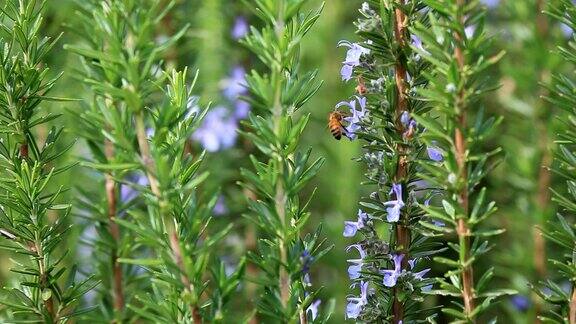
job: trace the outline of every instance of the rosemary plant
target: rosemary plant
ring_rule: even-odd
[[[319,302],[315,300],[317,292],[312,292],[309,271],[312,263],[329,251],[321,247],[320,229],[302,238],[301,234],[310,216],[306,209],[311,197],[301,200],[300,192],[321,167],[324,159],[320,158],[309,164],[311,149],[304,152],[298,151],[299,141],[309,119],[309,115],[298,117],[299,110],[314,94],[322,84],[316,79],[316,72],[298,73],[300,41],[308,32],[319,17],[320,11],[303,14],[299,11],[309,0],[266,0],[255,2],[255,12],[264,24],[261,30],[252,27],[251,32],[242,42],[267,66],[267,73],[252,72],[246,77],[250,95],[249,101],[253,109],[246,124],[250,131],[243,133],[262,152],[262,160],[252,157],[252,163],[255,171],[242,170],[245,181],[242,185],[256,195],[257,199],[249,201],[251,217],[260,229],[260,238],[257,245],[257,252],[249,254],[251,261],[258,266],[265,277],[257,279],[263,290],[258,306],[259,314],[277,322],[288,323],[298,322],[305,323],[310,320],[325,321],[328,317],[328,312],[317,318]]]
[[[40,32],[43,25],[43,1],[8,0],[3,3],[0,14],[0,163],[2,170],[0,185],[2,192],[0,196],[0,248],[10,252],[15,258],[16,267],[11,271],[19,275],[14,288],[4,288],[1,303],[9,307],[8,318],[0,318],[1,322],[27,322],[64,323],[84,311],[76,308],[82,296],[95,285],[96,281],[89,277],[78,283],[74,282],[76,274],[75,267],[68,269],[66,265],[67,250],[64,246],[71,206],[67,203],[59,203],[63,188],[55,188],[54,177],[69,170],[73,164],[63,164],[58,160],[74,143],[61,144],[63,128],[53,126],[42,143],[35,134],[36,128],[56,119],[60,115],[43,113],[42,104],[46,101],[62,100],[48,95],[61,75],[49,79],[50,72],[43,61],[59,38],[41,37]]]
[[[370,322],[405,323],[432,316],[432,312],[421,305],[425,291],[429,290],[432,280],[423,278],[429,270],[424,267],[429,256],[438,252],[437,245],[419,233],[423,230],[419,224],[424,212],[417,206],[427,200],[431,192],[418,174],[419,168],[417,161],[430,158],[439,161],[443,157],[434,147],[429,149],[429,158],[420,137],[423,130],[410,115],[414,114],[425,115],[428,110],[427,104],[415,97],[416,89],[425,88],[427,81],[421,74],[429,67],[409,45],[420,42],[407,29],[418,21],[425,23],[425,7],[421,1],[398,1],[366,1],[360,10],[361,17],[356,24],[362,43],[342,41],[338,45],[349,48],[341,72],[343,81],[355,80],[357,95],[349,102],[343,101],[336,106],[336,111],[345,105],[350,111],[340,112],[349,115],[345,120],[347,137],[352,140],[358,138],[364,141],[363,154],[359,160],[366,165],[365,183],[373,192],[362,200],[356,221],[346,221],[343,236],[354,237],[361,233],[364,239],[348,247],[348,252],[360,253],[360,258],[350,259],[348,273],[355,289],[360,288],[360,297],[349,297],[346,312],[347,318]]]
[[[193,84],[187,82],[187,71],[161,72],[161,56],[167,48],[183,35],[186,27],[159,44],[154,40],[155,29],[174,3],[164,6],[161,0],[138,1],[124,0],[81,2],[84,14],[82,20],[85,45],[67,47],[81,56],[85,70],[83,79],[93,92],[90,109],[82,114],[86,125],[84,135],[96,160],[85,165],[104,172],[106,180],[107,213],[97,212],[92,216],[104,229],[95,245],[105,249],[110,258],[101,261],[112,263],[100,268],[112,270],[99,273],[110,290],[103,297],[114,310],[116,320],[122,320],[125,309],[121,305],[122,300],[135,313],[128,318],[136,316],[158,323],[200,323],[207,319],[222,321],[226,315],[224,307],[237,287],[244,268],[242,262],[232,274],[226,274],[222,263],[214,260],[213,252],[217,243],[230,229],[231,225],[211,233],[208,228],[218,193],[199,194],[197,188],[209,175],[200,169],[204,154],[194,154],[189,139],[206,112],[196,105],[197,97],[192,96]],[[137,191],[144,200],[146,208],[140,208],[133,202],[122,201],[120,186],[126,186]],[[135,278],[150,283],[150,288],[132,291],[133,296],[120,296],[124,285],[128,285]],[[131,264],[147,270],[118,281],[118,276],[126,276]],[[136,177],[137,181],[127,181],[125,176],[130,173]],[[96,27],[97,33],[88,32]]]
[[[486,201],[486,190],[478,187],[493,165],[490,159],[498,153],[499,149],[486,152],[483,148],[483,142],[500,120],[493,117],[484,119],[483,109],[476,109],[480,96],[496,88],[496,84],[487,80],[483,72],[499,60],[503,53],[488,57],[490,41],[483,29],[484,10],[480,7],[478,1],[448,0],[424,0],[435,13],[429,15],[431,26],[427,27],[419,24],[413,30],[422,39],[424,46],[415,50],[432,65],[432,69],[425,73],[429,83],[427,89],[422,89],[418,92],[434,106],[434,113],[426,116],[418,115],[413,116],[426,130],[422,137],[428,146],[433,146],[444,155],[444,159],[421,164],[426,171],[422,175],[427,182],[442,191],[441,207],[422,206],[423,210],[438,223],[423,223],[428,229],[444,235],[448,238],[455,236],[457,241],[448,241],[448,245],[454,253],[445,257],[435,257],[436,261],[451,268],[439,282],[440,286],[434,293],[453,297],[455,301],[451,306],[441,309],[444,313],[460,322],[473,323],[490,305],[495,298],[513,292],[509,290],[488,290],[487,284],[494,274],[493,267],[475,274],[475,262],[492,248],[486,238],[498,234],[504,230],[480,228],[481,223],[496,211],[495,203]]]
[[[556,75],[553,84],[550,88],[552,94],[548,99],[557,107],[563,109],[566,117],[562,118],[563,130],[558,136],[557,142],[559,147],[556,157],[558,164],[554,171],[566,181],[566,188],[561,190],[552,189],[554,200],[561,206],[562,214],[557,214],[557,221],[551,222],[542,231],[545,237],[562,250],[562,257],[550,259],[550,263],[564,281],[568,281],[567,289],[550,279],[540,284],[544,287],[536,291],[545,301],[554,306],[548,314],[539,317],[542,321],[553,323],[576,323],[576,256],[574,252],[576,248],[576,230],[572,219],[576,213],[576,134],[576,115],[574,85],[573,76],[563,75]],[[562,23],[572,29],[576,28],[576,6],[572,0],[562,0],[551,6],[548,13]],[[562,58],[573,67],[576,63],[576,58],[573,53],[576,48],[574,36],[572,36],[567,47],[558,47]]]

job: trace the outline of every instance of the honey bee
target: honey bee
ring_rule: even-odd
[[[334,111],[329,114],[328,122],[328,126],[330,130],[331,133],[336,140],[341,140],[343,133],[345,136],[346,132],[346,128],[342,125],[343,115],[338,111]]]

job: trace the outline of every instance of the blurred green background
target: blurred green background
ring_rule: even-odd
[[[494,52],[505,50],[507,55],[491,73],[493,82],[502,85],[497,92],[487,97],[477,108],[485,107],[487,114],[504,117],[498,133],[486,144],[491,148],[499,146],[504,150],[501,161],[484,184],[500,208],[493,220],[494,225],[506,228],[506,233],[494,240],[493,252],[480,261],[480,267],[495,266],[497,277],[493,285],[519,290],[519,296],[503,300],[491,310],[504,323],[534,323],[536,312],[546,308],[531,291],[528,283],[555,276],[547,270],[546,259],[554,251],[536,236],[535,226],[543,224],[555,214],[556,206],[550,200],[548,186],[563,187],[546,168],[551,167],[555,129],[560,112],[541,98],[548,94],[542,85],[550,84],[552,72],[560,72],[566,69],[554,52],[555,47],[566,42],[571,31],[564,30],[541,13],[547,1],[535,0],[489,1],[486,22],[488,30],[494,37]],[[312,267],[312,281],[315,287],[324,286],[321,296],[325,305],[330,298],[336,301],[333,323],[343,322],[346,297],[349,291],[345,247],[353,242],[342,237],[343,221],[355,218],[359,197],[371,191],[362,185],[362,166],[353,159],[361,153],[360,142],[334,141],[327,129],[327,115],[339,101],[345,100],[354,93],[352,84],[345,85],[338,74],[346,51],[335,46],[340,39],[355,40],[353,24],[362,1],[327,0],[320,20],[305,40],[301,49],[303,70],[318,69],[324,84],[319,92],[303,109],[312,115],[301,148],[313,147],[313,155],[326,157],[327,161],[319,175],[301,195],[308,196],[315,194],[311,207],[312,217],[310,230],[322,223],[329,244],[335,244],[333,250]],[[216,106],[224,103],[221,92],[223,84],[235,66],[242,66],[247,70],[259,68],[259,64],[230,34],[238,17],[254,21],[250,11],[238,0],[179,0],[173,11],[158,28],[157,37],[172,33],[187,24],[191,25],[185,37],[167,55],[165,63],[180,68],[187,66],[200,72],[196,94],[201,96],[201,103]],[[244,194],[236,184],[239,179],[239,168],[247,164],[247,156],[255,151],[250,144],[240,137],[233,147],[209,154],[205,166],[213,172],[209,186],[221,187],[227,211],[216,221],[235,224],[235,229],[224,242],[220,254],[231,260],[231,264],[253,245],[255,231],[241,215],[245,211]],[[70,0],[49,1],[44,33],[53,36],[63,32],[64,37],[47,62],[53,73],[65,72],[54,93],[58,96],[82,98],[85,90],[73,77],[78,59],[61,48],[66,43],[74,43],[74,2]],[[72,176],[60,179],[69,188],[93,186],[88,169],[76,167]],[[254,294],[248,283],[241,290],[230,311],[245,315],[247,310],[244,306]],[[83,109],[78,103],[55,104],[48,109],[66,113],[64,120],[73,130],[75,123],[66,110]],[[6,255],[0,255],[0,285],[10,285],[9,268],[13,265]],[[78,255],[86,252],[78,242],[83,228],[78,226],[70,237],[69,246]],[[80,139],[69,159],[85,156],[87,151]],[[319,7],[322,0],[312,0],[310,7]],[[248,276],[258,276],[254,269],[249,269]],[[74,189],[67,193],[73,200]],[[443,269],[435,269],[437,275]]]

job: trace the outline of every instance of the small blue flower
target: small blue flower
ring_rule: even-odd
[[[213,208],[213,214],[216,216],[220,216],[226,214],[228,211],[228,209],[225,203],[225,200],[223,195],[220,195],[218,198],[216,203],[214,207]]]
[[[362,55],[366,55],[370,53],[370,50],[363,47],[356,43],[352,43],[343,40],[338,43],[339,47],[343,46],[349,48],[347,52],[346,59],[343,63],[344,64],[341,70],[342,81],[347,81],[351,79],[353,72],[353,68],[360,65],[360,59]]]
[[[362,269],[364,259],[366,255],[366,253],[363,249],[360,244],[354,244],[347,247],[346,252],[349,252],[351,248],[356,248],[360,255],[360,259],[352,259],[346,260],[351,263],[352,263],[348,268],[348,273],[351,280],[356,279],[360,277],[360,272]]]
[[[310,274],[308,273],[306,273],[303,278],[303,281],[306,286],[310,286],[313,284],[311,283]]]
[[[405,256],[401,254],[399,255],[392,255],[392,257],[394,264],[394,270],[380,270],[380,273],[384,275],[383,282],[383,284],[387,287],[394,287],[401,272],[401,264],[402,260]]]
[[[148,179],[144,174],[138,173],[131,176],[128,176],[127,180],[128,184],[121,185],[120,192],[120,200],[125,203],[130,201],[137,197],[140,193],[137,187],[148,186]]]
[[[434,146],[428,146],[427,149],[427,153],[429,158],[434,161],[437,162],[442,162],[444,158],[442,153],[440,149],[438,147]],[[435,144],[434,142],[433,145]]]
[[[343,235],[345,237],[354,237],[358,230],[362,229],[364,226],[364,221],[368,219],[368,214],[359,209],[358,212],[358,220],[355,222],[349,221],[345,221],[345,225]]]
[[[431,223],[435,226],[440,227],[444,227],[446,226],[444,222],[436,220],[435,220]]]
[[[313,321],[317,318],[318,313],[318,309],[321,303],[321,300],[319,299],[310,304],[306,310],[307,315],[309,312]]]
[[[238,119],[244,119],[248,117],[251,108],[250,104],[242,100],[237,100],[234,105],[234,117]]]
[[[340,73],[343,81],[347,81],[351,79],[352,78],[353,70],[353,66],[348,65],[344,64],[341,69]]]
[[[560,27],[562,32],[563,33],[565,37],[572,37],[573,31],[571,27],[566,24],[562,23],[561,23]]]
[[[356,96],[356,99],[354,99],[349,102],[343,101],[337,104],[336,107],[337,109],[342,106],[348,106],[352,115],[344,118],[344,121],[348,123],[348,125],[346,128],[346,135],[350,140],[354,140],[356,137],[356,132],[361,128],[360,124],[362,120],[366,114],[366,104],[367,102],[365,97]],[[360,105],[360,110],[356,110],[356,101]]]
[[[425,274],[429,272],[432,269],[428,268],[416,273],[413,273],[413,274],[416,279],[422,280]],[[410,270],[413,270],[416,265],[417,261],[416,259],[411,259],[407,261],[410,266]]]
[[[310,253],[308,250],[304,250],[301,255],[302,268],[302,272],[304,275],[309,273],[311,264],[314,260],[314,258]]]
[[[221,86],[222,86],[224,96],[229,100],[233,102],[237,100],[239,96],[246,94],[247,93],[245,73],[246,73],[244,68],[240,66],[235,66],[232,70],[231,75],[226,79],[222,80]]]
[[[474,25],[466,27],[464,31],[465,33],[466,38],[470,39],[471,38],[472,38],[476,30],[476,27],[477,26]]]
[[[249,26],[246,20],[243,16],[239,16],[235,19],[233,27],[231,31],[231,35],[233,39],[238,40],[242,38],[247,34],[249,30]]]
[[[426,286],[425,286],[421,288],[421,291],[424,292],[428,292],[432,291],[433,287],[433,285],[431,284]]]
[[[421,271],[414,273],[414,276],[416,279],[423,280],[424,276],[432,269],[428,268]]]
[[[219,106],[209,111],[204,119],[202,124],[195,132],[192,136],[193,139],[201,144],[204,149],[210,152],[214,152],[230,148],[235,144],[237,137],[238,122],[233,116],[229,116],[229,112],[225,107]]]
[[[523,295],[516,294],[518,295],[511,296],[511,302],[515,309],[522,312],[526,312],[530,307],[531,303],[530,299]]]
[[[392,195],[393,193],[396,198],[395,200],[390,200],[383,203],[385,206],[389,206],[387,209],[387,221],[392,223],[397,222],[400,218],[400,210],[406,205],[403,201],[402,194],[402,184],[393,184],[389,194]]]
[[[496,8],[499,4],[500,0],[481,0],[481,2],[489,8],[491,9]]]
[[[359,317],[363,307],[368,303],[368,282],[361,282],[360,286],[361,290],[360,297],[348,297],[347,300],[348,302],[346,310],[346,319],[355,319]]]
[[[411,119],[408,111],[403,111],[402,116],[401,114],[400,120],[403,126],[407,128],[409,126]]]

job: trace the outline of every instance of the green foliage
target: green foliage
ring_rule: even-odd
[[[351,107],[352,115],[360,114],[359,130],[354,132],[363,143],[362,154],[357,160],[365,165],[365,180],[361,183],[372,191],[360,200],[360,213],[368,213],[360,231],[364,237],[358,243],[368,256],[364,260],[360,278],[354,279],[354,284],[369,282],[374,291],[358,319],[367,322],[408,322],[434,319],[436,310],[424,304],[427,289],[435,279],[423,276],[431,269],[426,267],[427,259],[443,250],[441,245],[421,233],[430,232],[419,222],[430,219],[418,206],[436,194],[434,187],[423,182],[422,169],[418,162],[428,159],[425,144],[420,138],[426,134],[418,123],[409,114],[427,115],[430,110],[429,104],[416,95],[417,91],[426,89],[428,83],[424,76],[431,65],[420,58],[418,53],[410,47],[413,35],[407,28],[418,23],[428,25],[428,17],[422,13],[423,1],[414,1],[404,4],[397,1],[367,1],[360,10],[360,17],[355,24],[361,42],[353,43],[347,57],[356,45],[366,49],[354,71],[357,95],[351,98],[351,104],[341,103],[336,106],[360,104],[361,110]],[[392,286],[384,282],[384,273],[398,267],[398,277]],[[392,210],[396,199],[403,202],[396,218]],[[395,258],[401,254],[402,263],[396,265]],[[362,101],[366,101],[366,115],[363,114]],[[356,126],[352,122],[347,125],[348,131]]]
[[[246,125],[250,130],[243,134],[253,142],[263,155],[263,159],[251,158],[254,170],[243,170],[245,188],[256,194],[257,200],[249,200],[250,217],[258,226],[261,234],[257,253],[249,254],[249,258],[266,276],[258,281],[264,290],[258,304],[258,310],[260,314],[278,322],[291,323],[306,319],[324,322],[329,316],[329,312],[315,319],[307,311],[317,293],[308,291],[309,281],[308,274],[311,263],[327,253],[328,249],[323,248],[319,229],[312,235],[300,236],[311,214],[306,209],[312,197],[301,200],[301,190],[318,172],[324,160],[319,158],[310,163],[311,151],[301,152],[297,150],[302,134],[309,120],[308,115],[298,118],[296,113],[321,86],[314,71],[299,76],[298,71],[300,42],[320,16],[320,10],[303,15],[299,9],[308,1],[304,0],[292,1],[259,1],[254,11],[265,24],[260,31],[254,28],[242,42],[264,63],[268,70],[265,75],[253,70],[247,79],[251,103],[255,112],[251,114]]]
[[[89,217],[103,228],[95,245],[99,250],[112,257],[112,265],[109,258],[103,258],[100,274],[108,289],[102,291],[104,304],[115,310],[102,310],[105,315],[122,321],[136,317],[155,322],[175,322],[184,323],[201,322],[203,317],[218,321],[225,320],[225,306],[238,285],[244,269],[242,261],[232,275],[225,275],[222,264],[214,260],[215,245],[230,231],[231,225],[214,232],[208,232],[217,195],[211,192],[204,198],[196,190],[209,175],[200,170],[203,154],[193,155],[188,142],[191,135],[205,114],[196,105],[197,98],[192,95],[193,84],[188,84],[187,71],[164,73],[160,68],[162,54],[184,34],[185,28],[159,45],[154,41],[154,28],[167,14],[172,5],[163,6],[161,1],[147,1],[147,7],[136,1],[96,1],[87,3],[82,0],[82,13],[79,27],[86,44],[82,46],[66,46],[69,50],[81,56],[83,68],[83,81],[93,93],[92,105],[79,115],[82,125],[78,131],[86,139],[95,161],[84,164],[105,173],[108,182],[112,179],[107,209],[98,211]],[[126,186],[142,195],[135,201],[124,201],[117,187]],[[112,282],[118,274],[126,280],[135,281],[136,285],[119,296],[118,282]],[[144,274],[134,274],[138,268],[147,270]],[[120,297],[124,299],[130,312],[123,307]],[[102,196],[96,196],[95,202],[102,204]],[[212,280],[207,283],[206,278],[211,272]],[[126,180],[130,176],[135,176],[137,181]],[[89,32],[96,26],[97,32]],[[131,287],[121,281],[122,286]]]
[[[573,75],[555,75],[554,84],[551,88],[553,95],[548,99],[558,108],[564,110],[566,116],[562,120],[563,131],[558,135],[557,142],[559,147],[556,157],[558,165],[554,171],[565,180],[566,187],[562,190],[552,189],[554,195],[553,199],[564,209],[557,216],[557,221],[551,221],[548,226],[542,229],[544,236],[562,250],[562,257],[549,259],[552,265],[563,280],[569,280],[569,289],[564,289],[552,280],[548,280],[541,285],[549,289],[538,289],[537,293],[545,300],[554,306],[551,312],[540,317],[547,322],[554,323],[569,323],[576,320],[576,292],[575,288],[576,280],[576,261],[574,252],[576,248],[576,234],[574,224],[570,222],[576,214],[576,146],[576,113]],[[576,6],[572,1],[564,0],[551,7],[549,14],[572,28],[576,27]],[[573,37],[567,47],[559,47],[560,55],[573,67],[576,63],[576,56],[572,53],[576,48],[575,41]]]
[[[56,146],[61,141],[62,129],[53,127],[42,144],[33,133],[33,128],[51,121],[59,116],[42,113],[41,104],[48,100],[59,100],[48,96],[58,78],[48,79],[48,68],[43,64],[46,56],[58,40],[39,36],[43,18],[42,14],[44,3],[35,1],[6,1],[3,6],[0,17],[0,116],[0,164],[3,171],[0,178],[1,195],[0,230],[1,248],[19,257],[15,267],[11,271],[19,277],[15,287],[8,287],[3,291],[1,303],[11,308],[5,322],[30,322],[63,323],[87,310],[77,308],[79,299],[98,283],[91,277],[75,283],[76,269],[67,267],[65,261],[67,250],[63,248],[64,238],[69,228],[66,219],[70,213],[70,204],[62,203],[60,195],[64,188],[53,188],[54,176],[67,171],[73,165],[59,165],[58,160],[67,150]]]
[[[431,218],[443,223],[447,227],[438,227],[429,222],[422,225],[442,235],[456,235],[459,241],[447,243],[453,253],[454,258],[436,257],[436,261],[450,268],[445,274],[445,278],[439,280],[440,288],[434,293],[458,298],[459,302],[441,309],[456,321],[472,322],[488,309],[496,297],[516,293],[511,290],[490,290],[487,284],[494,274],[491,267],[480,277],[474,277],[475,262],[492,248],[486,238],[503,233],[502,229],[484,229],[479,226],[496,211],[495,203],[487,200],[485,189],[479,189],[483,180],[494,166],[491,160],[499,149],[486,152],[482,144],[501,120],[494,117],[485,119],[483,109],[473,110],[482,96],[497,87],[486,76],[486,70],[500,59],[504,52],[490,56],[490,40],[484,31],[484,12],[475,1],[469,4],[459,1],[447,1],[425,0],[426,4],[436,12],[429,15],[431,26],[417,25],[414,31],[423,41],[424,48],[413,48],[434,67],[424,74],[429,81],[428,87],[419,91],[420,95],[433,104],[434,112],[431,116],[415,116],[416,120],[427,128],[422,137],[428,146],[435,145],[444,153],[444,160],[440,162],[429,161],[422,164],[425,171],[423,176],[430,184],[444,192],[440,207],[421,207]],[[468,120],[472,115],[473,121]]]

